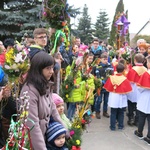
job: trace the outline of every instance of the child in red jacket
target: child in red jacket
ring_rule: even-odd
[[[116,120],[118,120],[118,129],[123,129],[124,127],[124,110],[126,106],[127,108],[127,101],[128,93],[132,91],[132,88],[129,81],[127,79],[123,74],[125,67],[123,64],[119,63],[116,68],[117,72],[117,73],[109,77],[104,86],[104,87],[109,93],[108,105],[111,107],[110,124],[110,128],[111,130],[115,130],[116,128]]]
[[[136,54],[134,58],[134,64],[136,65],[131,68],[133,69],[130,69],[127,75],[127,79],[130,81],[133,91],[130,93],[128,101],[128,124],[132,126],[132,125],[136,125],[137,127],[138,121],[138,110],[137,112],[136,110],[136,106],[138,99],[139,95],[139,91],[138,91],[137,87],[136,83],[137,84],[142,74],[147,71],[147,68],[143,66],[143,64],[145,57],[141,54]],[[136,113],[135,119],[134,116],[134,111],[136,111]]]

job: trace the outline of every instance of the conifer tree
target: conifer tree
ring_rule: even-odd
[[[112,24],[110,34],[109,44],[113,46],[114,46],[115,42],[116,44],[116,40],[117,36],[116,38],[117,35],[116,34],[117,30],[116,32],[116,27],[114,25],[116,21],[117,18],[116,18],[119,14],[124,12],[124,7],[123,0],[120,0],[118,3],[117,8],[116,6],[116,10]]]
[[[6,37],[11,37],[19,39],[26,33],[31,36],[34,29],[34,28],[42,26],[46,26],[45,25],[41,19],[42,7],[42,2],[39,0],[18,0],[20,1],[12,0],[2,0],[0,4],[0,38],[3,39],[8,38]]]
[[[109,34],[109,21],[108,23],[109,20],[108,15],[104,10],[100,10],[99,15],[97,18],[97,20],[95,26],[95,34],[94,35],[98,38],[102,40],[106,40],[108,38]]]
[[[83,10],[81,18],[79,20],[78,29],[77,27],[78,32],[78,36],[80,37],[82,42],[85,44],[91,43],[92,39],[91,35],[92,31],[91,26],[91,18],[88,14],[88,8],[86,4],[85,3]]]
[[[130,34],[128,29],[128,32],[125,38],[125,41],[129,41],[127,42],[130,43]],[[126,18],[128,19],[128,9],[125,14],[126,14]]]

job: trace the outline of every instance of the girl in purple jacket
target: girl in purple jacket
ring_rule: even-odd
[[[47,127],[51,117],[52,116],[54,120],[63,124],[57,110],[55,105],[52,99],[52,95],[51,91],[52,83],[50,80],[53,73],[54,60],[52,56],[43,51],[39,51],[33,56],[31,60],[31,64],[25,83],[22,88],[20,97],[21,96],[22,96],[24,92],[28,91],[28,95],[30,96],[29,104],[30,102],[29,109],[29,118],[34,121],[35,124],[33,129],[30,132],[32,145],[34,150],[47,150],[45,142],[46,138],[45,135]],[[27,125],[30,129],[31,128],[33,127],[33,123],[29,121],[27,121]]]

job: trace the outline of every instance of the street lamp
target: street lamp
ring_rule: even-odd
[[[121,46],[121,38],[123,27],[124,24],[120,21],[117,23],[117,49],[119,50]]]
[[[123,25],[124,25],[121,21],[117,23],[117,30],[119,35],[121,35],[122,29],[123,31]]]

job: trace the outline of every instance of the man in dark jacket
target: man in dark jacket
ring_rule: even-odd
[[[46,44],[47,46],[47,33],[46,29],[42,28],[36,28],[33,32],[34,39],[35,43],[35,45],[31,45],[29,48],[29,56],[31,60],[34,55],[42,50],[46,52],[45,49]]]

